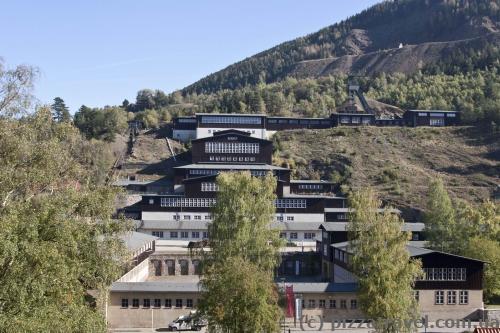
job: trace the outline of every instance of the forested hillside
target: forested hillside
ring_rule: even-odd
[[[399,1],[385,1],[339,23],[332,25],[312,34],[279,45],[273,48],[253,56],[206,77],[184,89],[183,93],[204,93],[217,91],[221,89],[233,89],[262,82],[273,82],[284,78],[292,73],[297,63],[306,60],[313,60],[339,57],[348,55],[357,56],[376,51],[398,48],[399,44],[418,44],[430,42],[443,42],[461,40],[484,36],[499,31],[500,23],[500,0],[401,0]],[[432,62],[434,70],[436,62],[446,71],[457,58],[471,57],[474,63],[466,61],[459,65],[461,71],[484,65],[487,61],[498,57],[498,39],[489,40],[485,39],[468,48],[459,47],[446,51],[446,56]],[[426,59],[424,54],[422,60]]]

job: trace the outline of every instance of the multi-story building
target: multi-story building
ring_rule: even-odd
[[[265,139],[257,138],[246,132],[232,129],[217,132],[208,137],[192,140],[191,163],[174,168],[173,190],[171,194],[144,194],[140,203],[141,215],[141,222],[138,230],[165,239],[191,241],[207,238],[207,225],[212,219],[211,208],[216,202],[217,190],[216,177],[220,172],[247,171],[256,176],[263,176],[271,172],[276,178],[276,201],[275,227],[282,230],[282,237],[292,242],[303,242],[315,244],[315,240],[319,234],[319,226],[323,224],[340,232],[345,232],[348,211],[347,198],[339,193],[337,184],[320,180],[291,180],[291,169],[272,165],[273,143]],[[417,235],[423,228],[422,224],[411,223],[411,227]]]

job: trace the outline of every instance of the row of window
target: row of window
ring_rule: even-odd
[[[205,142],[205,153],[219,153],[242,154],[258,154],[260,149],[259,143],[235,142]]]
[[[276,215],[276,220],[281,222],[284,221],[284,217],[280,215],[278,215],[277,217]],[[294,216],[286,216],[286,220],[289,221],[294,221]]]
[[[330,121],[328,120],[322,120],[298,119],[268,119],[268,123],[271,124],[277,124],[275,123],[284,124],[299,124],[310,125],[320,125],[318,124],[326,125],[330,125]]]
[[[209,161],[216,162],[255,162],[256,160],[257,159],[253,156],[240,157],[220,156],[211,156],[213,155],[209,156]]]
[[[444,120],[443,118],[431,118],[430,121],[429,125],[432,126],[443,126],[445,125]]]
[[[237,117],[239,116],[202,116],[201,119],[201,123],[220,124],[251,124],[258,125],[262,123],[262,118],[260,117],[244,116]]]
[[[446,293],[446,304],[453,305],[457,304],[457,296],[458,294],[458,304],[464,305],[469,303],[469,292],[466,290],[460,290],[457,294],[456,290],[448,290]],[[437,290],[439,291],[435,291],[435,304],[438,305],[444,305],[445,303],[445,291],[443,290]],[[418,299],[418,292],[416,295],[417,301]]]
[[[190,175],[214,175],[218,174],[221,170],[207,169],[190,169],[189,172]],[[251,170],[251,175],[257,177],[261,177],[265,176],[268,172],[267,170]],[[228,171],[232,171],[230,170],[225,170]]]
[[[341,116],[340,119],[340,123],[345,124],[349,123],[358,124],[362,123],[363,124],[370,124],[371,122],[371,118],[366,117],[352,116],[354,117],[345,116]]]
[[[276,201],[275,199],[275,204],[276,208],[306,208],[306,200],[304,199],[277,199]]]
[[[466,268],[423,268],[424,275],[420,280],[429,281],[466,281]]]
[[[329,299],[327,304],[326,299],[322,299],[318,300],[318,302],[314,299],[308,299],[307,302],[307,308],[312,309],[317,308],[315,307],[322,308],[327,308],[327,306],[331,309],[337,309],[337,305],[339,309],[347,309],[347,300],[343,299],[339,300],[338,304],[336,299]],[[349,305],[350,305],[350,309],[357,309],[358,305],[356,299],[351,299]],[[303,308],[306,308],[306,302],[307,301],[303,300],[302,305]]]
[[[170,239],[188,239],[189,237],[189,231],[171,231],[168,233]],[[196,239],[207,239],[208,237],[208,232],[206,231],[201,232],[197,231],[191,231],[191,238]],[[163,238],[167,233],[168,232],[160,231],[154,231],[153,230],[152,235],[156,237]]]
[[[194,216],[188,215],[183,215],[182,218],[184,220],[191,220],[191,218],[192,216],[194,220],[202,220],[201,215],[192,215]],[[181,219],[179,214],[177,214],[173,216],[173,219],[177,221]],[[210,220],[212,219],[211,215],[205,215],[204,218],[206,220]]]
[[[298,188],[300,189],[313,190],[321,190],[323,187],[323,185],[319,184],[299,184]]]
[[[160,207],[210,207],[214,206],[216,202],[216,198],[178,198],[168,197],[166,198],[161,198],[160,203]],[[300,208],[304,209],[307,207],[305,199],[275,199],[275,208]],[[154,204],[154,199],[150,199],[149,202],[150,204]]]
[[[418,116],[422,117],[426,117],[430,115],[430,117],[445,117],[446,114],[446,117],[452,118],[456,117],[456,114],[454,113],[446,113],[448,114],[442,113],[438,113],[432,112],[429,114],[426,112],[420,112],[419,111]]]
[[[166,308],[172,308],[172,299],[164,299],[162,303],[162,299],[153,299],[153,302],[151,302],[151,299],[142,299],[142,308],[151,308],[152,305],[155,308],[161,308],[162,306]],[[134,298],[130,305],[128,298],[121,298],[121,308],[127,308],[131,305],[132,308],[140,308],[140,299]],[[185,303],[183,299],[175,299],[175,308],[183,308],[184,306],[187,308],[193,308],[193,299],[185,299]]]
[[[177,118],[177,121],[180,123],[196,123],[196,119],[192,118]]]
[[[162,198],[160,203],[161,207],[212,207],[215,203],[215,198]]]
[[[289,234],[286,232],[281,232],[280,234],[280,238],[287,239],[288,235],[289,237],[289,239],[298,239],[298,233],[296,232],[290,232]],[[312,232],[304,232],[304,239],[315,239],[316,237],[316,233]]]
[[[201,185],[201,191],[206,192],[213,192],[218,191],[218,186],[216,183],[212,182],[202,182]]]

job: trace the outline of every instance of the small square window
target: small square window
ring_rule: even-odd
[[[340,300],[340,307],[341,309],[345,309],[347,308],[346,301],[347,300]]]
[[[199,238],[200,237],[200,233],[198,232],[192,232],[192,238]]]
[[[172,306],[172,300],[170,299],[165,299],[165,308],[171,308]]]
[[[176,231],[171,231],[170,234],[170,238],[178,238],[178,232]]]
[[[316,307],[316,303],[315,300],[311,299],[308,301],[308,308],[314,308]]]
[[[353,299],[352,301],[351,299],[351,303],[350,306],[351,304],[351,309],[357,309],[357,300]]]
[[[322,300],[319,300],[319,308],[325,308],[326,306],[326,301],[324,299],[320,299]]]
[[[149,204],[152,205],[154,204],[154,199],[149,199]]]
[[[330,299],[329,302],[329,306],[331,309],[335,309],[336,307],[336,300],[334,299]]]
[[[183,231],[180,233],[182,239],[183,238],[187,238],[189,237],[189,233],[187,231]]]
[[[290,232],[290,239],[297,239],[298,237],[297,233],[296,232],[292,232],[291,234]]]
[[[187,299],[186,302],[186,307],[188,308],[192,308],[193,306],[193,300],[191,299]]]

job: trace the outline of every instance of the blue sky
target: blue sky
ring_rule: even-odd
[[[120,104],[124,98],[134,101],[137,90],[145,88],[160,89],[169,92],[182,88],[211,73],[282,42],[311,33],[348,17],[380,1],[377,0],[313,0],[309,1],[287,0],[251,0],[246,1],[212,0],[179,0],[175,1],[159,0],[88,0],[84,1],[52,0],[12,0],[2,2],[0,13],[0,53],[9,68],[22,63],[39,66],[42,75],[37,83],[35,94],[41,102],[46,103],[58,96],[64,99],[73,114],[80,105],[97,106]]]

